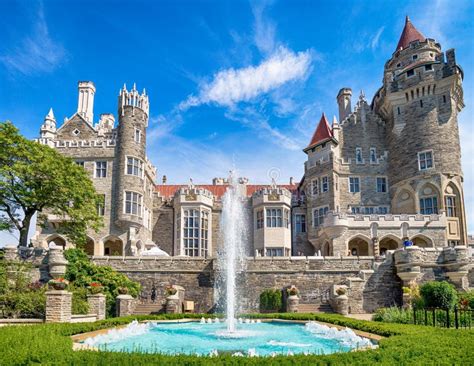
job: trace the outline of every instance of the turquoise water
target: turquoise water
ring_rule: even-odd
[[[232,336],[226,333],[226,323],[201,323],[197,322],[179,323],[154,323],[140,324],[135,322],[123,329],[111,331],[107,334],[85,340],[86,344],[106,350],[113,351],[177,354],[213,355],[227,353],[235,355],[266,356],[278,354],[290,355],[295,354],[328,354],[336,352],[346,352],[352,349],[373,346],[368,339],[359,337],[349,329],[340,331],[312,322],[306,324],[271,322],[248,324],[238,324],[238,332]]]

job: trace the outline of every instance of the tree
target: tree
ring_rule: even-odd
[[[0,124],[0,212],[3,216],[1,225],[3,229],[13,226],[19,231],[19,246],[28,246],[27,239],[31,221],[35,213],[38,213],[38,223],[43,226],[47,225],[47,215],[54,215],[60,217],[60,224],[57,231],[65,235],[75,244],[82,245],[86,244],[86,232],[89,227],[97,231],[102,224],[102,220],[97,211],[97,204],[101,201],[101,196],[97,195],[94,187],[85,170],[68,158],[49,147],[27,139],[19,134],[18,129],[9,121]]]

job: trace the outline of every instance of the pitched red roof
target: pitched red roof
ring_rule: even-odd
[[[408,16],[406,16],[406,20],[404,28],[401,35],[397,46],[396,51],[407,48],[411,42],[418,40],[419,41],[423,41],[427,38],[417,30],[411,22]]]
[[[310,143],[307,148],[314,146],[329,140],[333,138],[334,136],[331,127],[330,127],[328,122],[324,113],[323,113],[318,125],[313,135]]]
[[[162,197],[169,198],[173,197],[176,192],[181,188],[185,188],[189,186],[185,184],[181,185],[155,185],[155,191],[159,193]],[[196,188],[201,188],[205,189],[209,191],[217,198],[221,198],[225,193],[228,187],[228,183],[223,185],[195,185]],[[270,188],[270,185],[246,185],[247,189],[246,192],[248,197],[253,196],[251,195],[260,189],[267,187]],[[278,185],[278,187],[288,189],[291,193],[295,192],[299,184],[297,183],[290,185]]]

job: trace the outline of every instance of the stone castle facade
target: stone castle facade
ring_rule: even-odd
[[[310,256],[321,255],[325,257],[366,256],[376,257],[401,246],[404,240],[411,240],[419,247],[467,246],[466,223],[457,114],[463,109],[462,70],[456,63],[454,50],[443,52],[439,43],[422,35],[407,18],[406,23],[395,52],[385,65],[382,85],[370,103],[361,92],[352,110],[352,91],[348,88],[341,89],[337,96],[339,119],[334,118],[331,126],[323,113],[309,144],[303,151],[307,154],[302,181],[285,185],[253,185],[243,178],[239,181],[246,193],[249,225],[249,255],[260,257]],[[226,179],[216,178],[208,185],[168,185],[164,177],[161,184],[156,184],[156,171],[146,154],[146,146],[149,106],[147,92],[139,93],[134,86],[129,92],[125,87],[119,91],[117,127],[113,114],[102,114],[95,124],[93,117],[95,87],[92,82],[79,82],[78,111],[59,127],[51,110],[46,117],[38,141],[55,148],[84,166],[104,200],[97,210],[104,218],[104,226],[99,233],[90,232],[86,249],[89,254],[99,256],[154,254],[176,256],[213,257],[219,247],[219,228],[222,199],[228,186]],[[52,242],[65,247],[73,245],[56,232],[60,221],[50,216],[48,228],[39,228],[33,240],[35,246],[46,247]]]

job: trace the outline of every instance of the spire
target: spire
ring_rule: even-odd
[[[323,113],[319,123],[313,135],[310,143],[307,148],[307,149],[314,146],[322,143],[334,138],[333,133],[324,113]]]
[[[419,41],[423,41],[426,39],[423,34],[420,33],[414,26],[411,22],[408,16],[406,16],[406,19],[404,28],[401,35],[397,46],[396,51],[407,48],[411,42],[418,40]]]
[[[339,127],[339,125],[336,117],[335,115],[333,117],[332,126],[333,130],[335,127]]]
[[[55,117],[53,111],[53,110],[51,107],[48,113],[45,118],[45,120],[50,120],[55,121]]]

